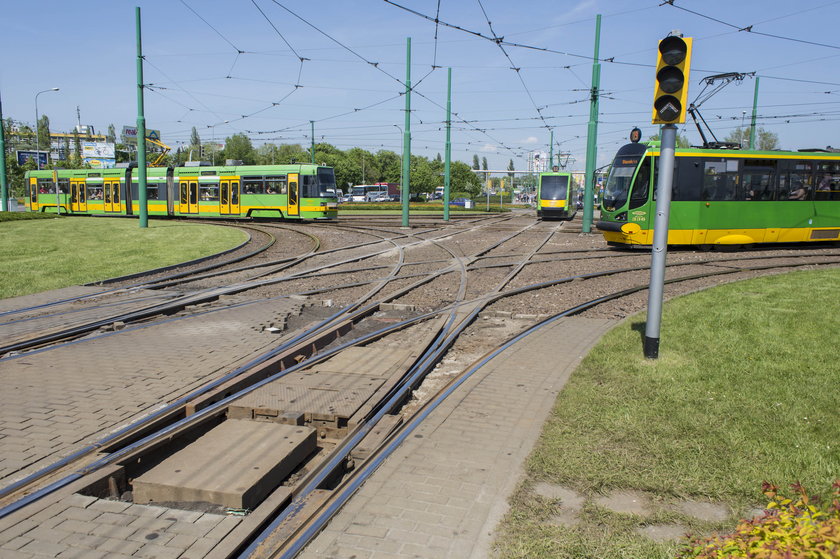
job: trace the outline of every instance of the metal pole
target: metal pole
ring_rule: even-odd
[[[599,13],[596,17],[596,31],[592,77],[590,112],[588,128],[584,199],[584,211],[582,229],[582,233],[590,233],[594,212],[593,192],[594,188],[594,178],[597,156],[597,131],[599,104],[600,71],[599,54],[601,17]]]
[[[449,221],[450,217],[449,212],[450,188],[451,180],[451,88],[452,71],[450,67],[448,70],[448,86],[447,95],[446,118],[446,131],[445,154],[444,184],[443,211],[444,221]]]
[[[553,171],[554,163],[553,145],[554,143],[554,133],[551,129],[550,139],[549,162],[549,168],[546,170],[550,172]]]
[[[6,165],[6,159],[5,140],[2,111],[2,101],[0,98],[0,196],[2,199],[2,206],[0,207],[0,211],[11,211],[11,205],[9,199]]]
[[[661,149],[658,164],[658,183],[656,187],[656,210],[653,241],[647,318],[644,343],[644,354],[647,359],[658,359],[659,350],[660,332],[668,235],[669,218],[674,166],[677,128],[672,124],[667,124],[662,127],[661,136]]]
[[[59,88],[51,88],[51,89],[40,91],[36,93],[35,100],[36,126],[36,161],[37,169],[41,170],[40,161],[39,136],[39,123],[38,100],[38,96],[44,92],[59,91]],[[57,205],[56,208],[57,215],[60,215],[60,194],[57,180],[55,180],[56,198]]]
[[[749,149],[751,150],[755,149],[756,125],[757,108],[759,85],[760,78],[756,77],[755,81],[754,98],[751,121],[751,125],[749,145]]]
[[[143,61],[141,35],[141,20],[140,9],[139,5],[136,9],[137,78],[137,106],[138,110],[137,123],[138,174],[139,206],[139,222],[140,228],[148,228],[147,198],[146,145],[146,131],[144,109]],[[126,195],[131,191],[131,183],[126,183]],[[132,196],[127,196],[126,204],[132,204]]]
[[[311,164],[315,166],[315,152],[314,129],[314,120],[310,120],[311,126]]]
[[[402,199],[402,227],[409,227],[410,168],[410,155],[411,149],[410,144],[411,140],[410,129],[410,104],[411,82],[410,76],[411,56],[411,37],[407,38],[406,65],[405,120],[403,150],[403,181],[401,197]]]

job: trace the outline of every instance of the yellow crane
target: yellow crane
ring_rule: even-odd
[[[158,140],[146,137],[146,142],[158,147],[162,150],[158,153],[156,158],[148,164],[151,167],[159,167],[161,163],[167,154],[171,150],[170,146],[167,145]]]

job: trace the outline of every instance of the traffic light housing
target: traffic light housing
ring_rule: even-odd
[[[655,89],[653,104],[652,124],[673,124],[685,122],[687,107],[687,100],[692,42],[692,38],[685,38],[674,36],[669,36],[659,42],[657,61]]]

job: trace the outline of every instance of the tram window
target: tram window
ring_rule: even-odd
[[[301,197],[318,197],[322,194],[319,191],[317,179],[315,175],[301,175]]]
[[[231,190],[231,204],[235,205],[239,205],[239,183],[236,181],[232,181],[230,186]]]
[[[703,166],[704,160],[696,157],[678,157],[675,162],[675,174],[673,183],[672,200],[677,201],[695,201],[699,200],[703,182]]]
[[[747,200],[762,201],[771,201],[775,199],[776,186],[775,181],[776,172],[775,167],[776,162],[771,160],[743,160],[742,182],[744,194]]]
[[[816,175],[814,197],[815,200],[836,200],[840,199],[840,164],[833,162],[818,162],[816,166]]]
[[[58,183],[60,192],[65,194],[69,192],[69,179],[58,179]]]
[[[242,177],[242,186],[244,194],[262,194],[265,192],[265,188],[264,184],[263,177]]]
[[[103,200],[103,190],[101,186],[87,186],[87,194],[88,200]]]
[[[679,191],[677,187],[680,183],[681,178],[680,167],[684,166],[678,164],[682,161],[675,159],[672,183],[672,200],[676,199],[683,200],[685,198],[675,198],[674,193]],[[655,201],[657,197],[657,193],[659,165],[659,157],[652,164],[654,168],[653,175],[654,175],[653,184],[653,190],[651,199]]]
[[[701,196],[701,200],[717,200],[721,201],[740,200],[745,199],[738,183],[738,160],[723,160],[706,161],[704,167],[703,188]]]
[[[38,192],[42,194],[49,193],[55,193],[55,184],[52,180],[48,179],[38,179]]]
[[[282,177],[265,177],[266,193],[269,194],[286,194],[287,190],[286,177],[282,175]]]
[[[219,201],[219,187],[218,182],[214,184],[200,184],[199,189],[200,200],[205,201]]]
[[[158,184],[147,184],[146,193],[147,200],[158,200],[159,186]]]
[[[650,173],[650,163],[651,159],[647,158],[643,162],[639,169],[635,180],[633,184],[630,198],[629,209],[637,208],[643,205],[647,202],[649,193]]]
[[[779,182],[779,189],[778,200],[810,200],[813,189],[813,171],[811,162],[803,161],[789,162],[788,169],[780,173]]]

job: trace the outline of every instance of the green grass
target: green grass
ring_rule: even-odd
[[[242,231],[206,224],[150,220],[147,228],[141,229],[137,220],[81,217],[47,219],[2,221],[0,228],[3,242],[0,246],[0,298],[11,297],[95,281],[178,263],[213,254],[237,246],[247,238]]]
[[[840,269],[792,273],[732,284],[675,299],[664,307],[660,359],[647,361],[641,353],[645,316],[632,319],[610,332],[580,365],[559,397],[540,440],[527,463],[528,478],[517,490],[497,544],[503,557],[556,558],[673,557],[677,544],[658,544],[635,533],[635,528],[646,524],[677,522],[697,533],[734,528],[735,519],[721,523],[704,522],[670,511],[668,505],[687,499],[725,503],[739,516],[746,516],[750,508],[764,505],[761,484],[765,479],[784,487],[797,480],[813,491],[824,491],[840,473],[838,393],[840,346],[836,340],[838,324],[837,287],[840,283]],[[531,488],[538,481],[560,484],[592,497],[615,489],[647,491],[662,507],[649,518],[616,513],[586,502],[579,526],[566,529],[547,522],[559,505],[535,494]]]

